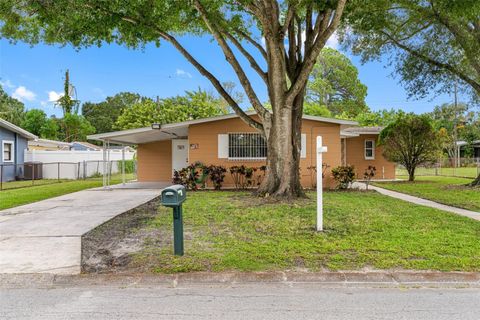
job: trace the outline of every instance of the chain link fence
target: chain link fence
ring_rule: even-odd
[[[73,162],[52,162],[48,163],[40,162],[27,162],[23,164],[0,164],[0,191],[21,188],[73,181],[78,180],[95,180],[102,181],[104,172],[109,174],[114,179],[121,180],[123,170],[127,181],[135,180],[137,169],[135,160],[118,160],[114,161],[90,160],[91,161]]]
[[[448,158],[446,159],[442,159],[435,163],[434,164],[421,166],[416,168],[415,175],[418,176],[444,176],[453,177],[472,178],[476,178],[480,173],[480,158],[461,158],[457,159],[453,158]],[[407,171],[402,165],[397,165],[396,172],[396,176],[402,176],[409,175]]]

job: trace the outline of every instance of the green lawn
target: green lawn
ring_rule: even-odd
[[[309,199],[288,203],[267,203],[246,193],[205,191],[188,193],[188,199],[184,205],[185,257],[172,256],[172,210],[161,206],[158,217],[150,221],[143,233],[150,234],[140,251],[133,255],[132,267],[159,272],[220,271],[234,270],[247,271],[280,270],[355,270],[368,268],[379,269],[419,269],[480,271],[480,222],[438,210],[411,204],[372,192],[326,192],[324,196],[325,206],[325,231],[321,233],[314,232],[316,210],[314,193],[309,193]]]
[[[475,188],[465,187],[466,184],[472,181],[472,179],[450,177],[430,176],[417,176],[415,182],[402,181],[388,182],[376,182],[372,184],[388,189],[416,196],[453,206],[463,208],[480,212],[480,188]],[[402,179],[407,177],[398,177]]]
[[[442,176],[459,177],[472,178],[476,178],[480,172],[480,168],[474,167],[460,167],[458,168],[417,168],[416,173],[417,176]],[[397,176],[407,176],[408,174],[406,170],[401,168],[397,168],[396,172]]]
[[[102,178],[95,178],[97,179],[67,181],[59,183],[51,183],[53,180],[48,180],[51,184],[46,184],[22,188],[6,190],[0,191],[0,210],[9,208],[34,202],[82,190],[102,186]],[[111,184],[116,184],[122,181],[121,175],[112,175]],[[126,174],[127,180],[131,180],[134,176]],[[35,182],[40,184],[41,180]],[[8,182],[12,184],[17,182]]]

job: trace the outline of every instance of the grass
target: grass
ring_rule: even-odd
[[[3,182],[2,185],[2,190],[14,189],[19,188],[29,187],[36,186],[51,184],[65,182],[70,180],[63,179],[59,180],[55,179],[41,179],[39,180],[35,180],[32,185],[32,180],[17,181]]]
[[[206,191],[208,192],[189,192],[184,208],[185,256],[180,257],[172,255],[172,210],[161,206],[158,217],[150,221],[147,228],[153,236],[144,241],[143,249],[133,255],[132,267],[139,267],[156,272],[224,271],[233,270],[245,271],[300,270],[318,271],[325,270],[392,269],[396,268],[422,270],[429,269],[449,271],[457,270],[480,271],[480,222],[431,208],[418,206],[381,195],[375,192],[325,192],[324,197],[325,210],[324,219],[325,232],[314,232],[316,210],[314,193],[309,193],[309,199],[288,203],[265,203],[247,193]]]
[[[102,178],[98,179],[78,180],[65,181],[60,183],[40,184],[42,180],[34,181],[39,183],[39,185],[29,187],[14,189],[0,191],[0,210],[9,208],[34,202],[62,195],[74,192],[96,187],[102,186]],[[111,180],[111,184],[116,184],[122,181],[121,175],[112,175]],[[133,175],[126,175],[127,180],[133,178]],[[12,184],[17,182],[8,182]]]
[[[471,178],[473,179],[477,177],[480,172],[480,168],[474,167],[445,168],[424,168],[420,167],[422,168],[417,168],[416,173],[417,176],[439,176],[456,177]],[[397,168],[396,173],[397,176],[407,176],[408,174],[406,170],[401,168]]]
[[[451,177],[428,176],[416,177],[416,181],[412,182],[405,181],[385,182],[375,182],[374,184],[383,188],[396,191],[431,200],[444,204],[466,209],[480,212],[480,188],[476,188],[466,187],[465,185],[473,180],[470,179]],[[398,177],[402,179],[407,177]]]

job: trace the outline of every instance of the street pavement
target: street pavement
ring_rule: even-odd
[[[407,288],[401,287],[379,288],[336,286],[328,286],[311,283],[282,284],[274,283],[253,283],[234,285],[190,284],[177,287],[158,284],[139,284],[65,286],[26,288],[0,288],[0,319],[137,319],[278,319],[387,319],[391,320],[404,319],[440,320],[447,319],[480,320],[480,288]]]

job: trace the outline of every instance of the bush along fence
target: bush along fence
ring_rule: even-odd
[[[448,176],[453,177],[472,178],[476,178],[480,173],[480,158],[446,158],[430,164],[417,167],[415,174],[417,176]],[[396,175],[399,176],[408,174],[406,170],[403,166],[398,165],[396,169]]]
[[[5,190],[55,183],[77,180],[98,179],[102,178],[104,171],[110,175],[121,174],[124,166],[124,171],[131,180],[136,176],[136,164],[135,160],[127,160],[123,161],[119,160],[113,161],[91,160],[93,161],[69,162],[27,162],[23,164],[0,164],[0,191]]]

